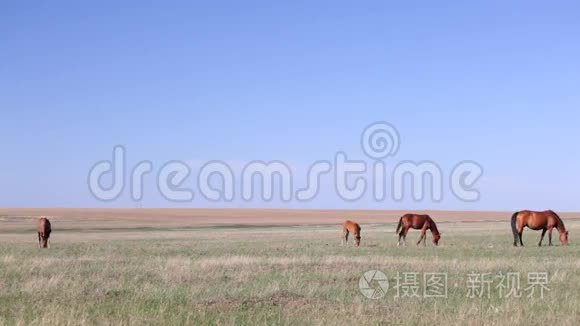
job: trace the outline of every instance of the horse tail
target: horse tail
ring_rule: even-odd
[[[398,234],[402,226],[402,223],[403,217],[401,217],[398,224],[395,234]]]
[[[518,237],[517,224],[517,217],[519,213],[520,212],[516,212],[512,215],[511,222],[511,226],[515,241],[517,241]]]

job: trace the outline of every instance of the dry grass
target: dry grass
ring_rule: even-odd
[[[443,237],[441,246],[396,248],[392,225],[364,225],[362,248],[339,247],[338,228],[334,226],[288,227],[176,227],[172,225],[146,229],[133,229],[126,224],[108,222],[95,227],[76,221],[68,225],[66,220],[57,221],[51,250],[37,250],[30,225],[10,220],[11,230],[0,233],[0,324],[20,325],[109,324],[227,324],[364,324],[543,325],[547,324],[576,325],[580,315],[577,293],[580,289],[580,247],[575,244],[575,234],[580,234],[580,222],[568,221],[572,245],[568,247],[536,247],[538,233],[527,231],[524,237],[527,248],[512,248],[509,223],[440,223]],[[384,271],[392,280],[397,272],[448,272],[448,299],[396,299],[392,287],[383,300],[365,299],[358,290],[358,282],[364,272],[373,269]],[[546,271],[550,273],[550,290],[543,300],[523,298],[499,299],[497,289],[492,289],[490,298],[467,299],[466,274],[473,272],[522,272]],[[414,233],[409,236],[409,244],[418,236]]]

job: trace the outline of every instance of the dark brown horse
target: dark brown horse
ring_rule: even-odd
[[[37,226],[38,235],[39,247],[42,248],[48,248],[49,246],[49,239],[51,231],[51,225],[50,221],[46,218],[45,217],[41,217],[38,221]]]
[[[359,224],[355,222],[348,220],[342,224],[342,238],[341,242],[344,242],[347,246],[348,244],[348,238],[350,233],[352,233],[354,237],[354,241],[357,248],[360,244],[361,236],[360,234],[361,228]]]
[[[406,214],[400,218],[397,228],[396,232],[399,236],[397,246],[401,246],[400,245],[402,237],[404,245],[406,245],[406,236],[410,228],[417,229],[421,229],[421,235],[417,244],[418,246],[422,240],[425,246],[426,234],[427,230],[431,230],[433,237],[432,241],[437,246],[441,237],[436,225],[432,218],[428,215]]]
[[[568,245],[568,231],[566,231],[564,224],[559,216],[553,211],[549,210],[544,212],[524,211],[517,212],[513,214],[511,221],[512,230],[514,238],[513,246],[517,246],[518,240],[521,246],[524,246],[522,239],[523,228],[527,227],[533,230],[542,230],[541,239],[537,246],[541,246],[546,232],[548,232],[549,238],[549,245],[552,246],[552,231],[554,227],[559,231],[561,244],[565,246]]]

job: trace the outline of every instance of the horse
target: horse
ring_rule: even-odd
[[[348,220],[342,224],[342,229],[343,229],[342,233],[341,244],[343,243],[347,245],[348,245],[348,238],[351,232],[354,236],[354,240],[356,247],[360,246],[360,242],[361,238],[360,234],[361,228],[359,224],[355,222]]]
[[[42,217],[38,220],[37,225],[39,248],[49,248],[49,239],[51,231],[51,224],[49,220],[45,217]]]
[[[524,246],[522,239],[523,228],[527,227],[533,230],[542,230],[541,238],[537,246],[541,246],[546,232],[548,230],[549,240],[549,246],[552,246],[552,232],[553,228],[557,229],[560,235],[560,241],[563,246],[568,245],[568,232],[565,228],[564,224],[560,217],[555,212],[550,210],[541,212],[529,211],[526,210],[514,213],[511,219],[511,225],[514,238],[514,242],[513,245],[517,247],[518,239],[521,246]]]
[[[426,247],[426,234],[427,230],[431,230],[433,237],[432,242],[437,246],[439,241],[441,237],[436,225],[432,218],[428,215],[406,214],[400,218],[397,228],[395,233],[399,235],[397,246],[400,246],[402,237],[404,245],[406,245],[406,236],[410,228],[417,229],[421,229],[421,235],[417,244],[418,246],[423,240],[423,243]]]

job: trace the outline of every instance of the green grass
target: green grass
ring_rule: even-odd
[[[580,246],[574,245],[574,235],[580,225],[571,221],[571,246],[561,248],[555,235],[555,247],[537,247],[539,233],[526,230],[524,236],[525,248],[513,248],[508,224],[486,223],[440,224],[443,235],[440,247],[434,247],[428,238],[427,248],[413,245],[419,234],[415,231],[408,236],[408,247],[397,248],[392,226],[363,226],[362,247],[340,247],[338,227],[281,227],[207,228],[176,230],[151,229],[139,230],[139,237],[128,241],[123,232],[113,232],[100,241],[89,235],[103,237],[102,231],[54,233],[51,250],[36,249],[32,236],[25,234],[0,243],[0,324],[137,324],[248,324],[252,325],[273,324],[377,324],[540,325],[556,323],[560,325],[575,325],[580,318],[578,295],[580,288]],[[468,298],[467,273],[520,272],[524,288],[528,272],[548,272],[550,279],[544,298],[500,298],[497,289],[491,287],[490,298]],[[394,278],[398,272],[443,272],[448,273],[448,298],[395,298]],[[363,297],[358,289],[359,279],[367,270],[381,270],[389,277],[391,287],[384,298],[375,301]]]

